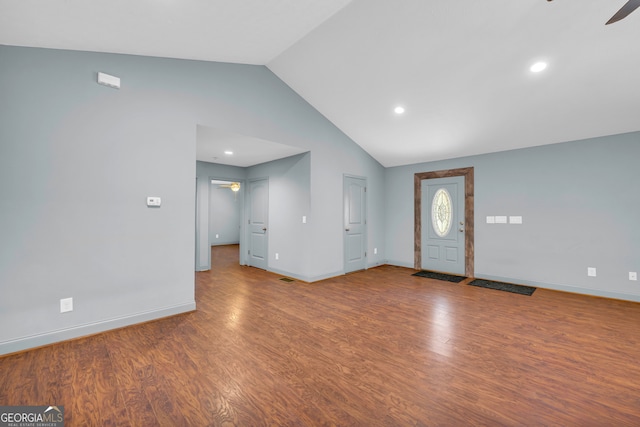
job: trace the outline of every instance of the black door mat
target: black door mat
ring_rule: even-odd
[[[532,295],[537,288],[528,286],[506,283],[480,279],[476,279],[467,284],[473,286],[482,287],[497,290],[530,296]]]
[[[422,277],[434,279],[458,283],[466,279],[466,277],[447,274],[424,270],[415,273],[412,275]]]

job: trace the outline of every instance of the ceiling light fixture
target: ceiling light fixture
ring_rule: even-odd
[[[405,112],[405,108],[401,106],[398,106],[394,108],[394,112],[397,114],[403,114]]]
[[[212,180],[211,182],[212,184],[219,183],[218,185],[218,189],[228,188],[232,191],[234,195],[234,199],[238,200],[237,199],[237,194],[241,188],[241,184],[238,182],[234,182],[220,183],[220,181]]]
[[[545,62],[544,62],[540,61],[542,62],[537,62],[530,67],[530,71],[536,73],[540,72],[546,69],[548,64]]]

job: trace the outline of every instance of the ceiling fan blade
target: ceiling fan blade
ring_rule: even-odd
[[[608,25],[616,22],[626,17],[636,9],[640,6],[640,0],[628,0],[626,4],[605,24]]]

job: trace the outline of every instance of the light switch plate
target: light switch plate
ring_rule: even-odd
[[[495,223],[500,224],[506,224],[507,222],[507,216],[495,216]]]
[[[486,216],[486,223],[489,224],[494,224],[495,222],[495,216]]]
[[[512,224],[522,224],[522,216],[510,216],[509,219],[509,223]]]
[[[633,281],[637,281],[637,272],[629,272],[629,280]]]
[[[596,277],[596,268],[592,267],[588,267],[588,276],[591,277]]]

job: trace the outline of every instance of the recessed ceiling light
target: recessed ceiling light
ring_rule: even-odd
[[[394,112],[397,114],[403,114],[405,112],[405,108],[401,106],[398,106],[394,108]]]
[[[546,69],[548,64],[545,62],[544,62],[540,61],[542,62],[537,62],[530,67],[530,71],[536,73],[540,72]]]
[[[223,154],[229,155],[233,155],[233,151],[227,150],[223,152],[225,153]]]

